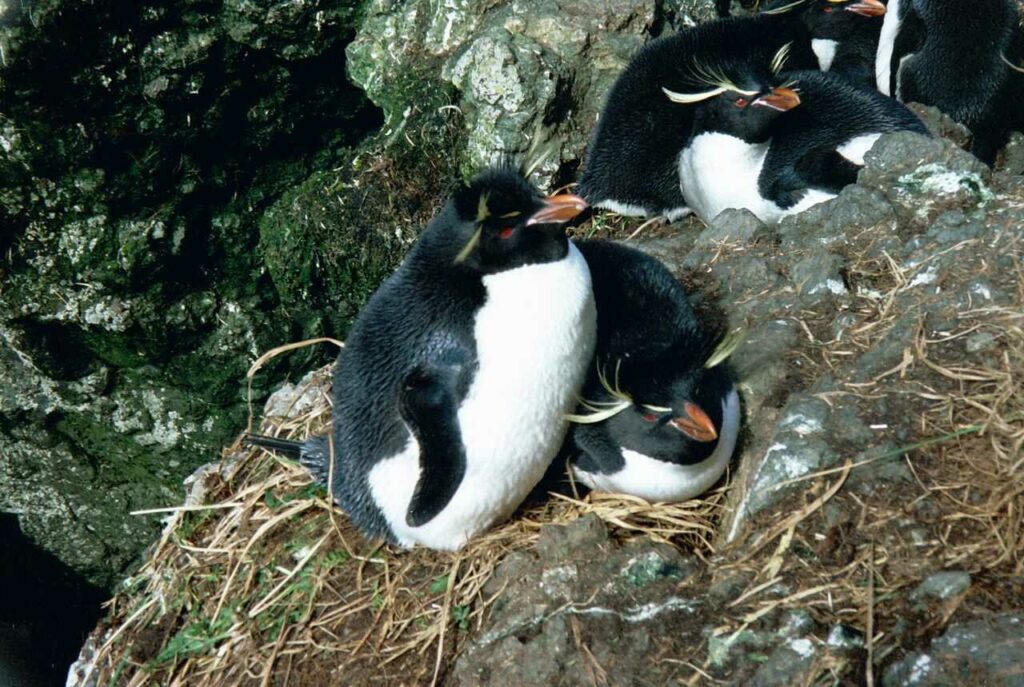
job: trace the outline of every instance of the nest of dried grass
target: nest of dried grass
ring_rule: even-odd
[[[110,602],[109,627],[93,661],[94,684],[139,685],[341,684],[386,683],[424,684],[441,680],[459,650],[463,634],[480,623],[493,598],[486,598],[481,590],[506,554],[533,546],[542,525],[567,522],[591,512],[605,520],[621,539],[645,533],[702,555],[710,554],[724,488],[699,501],[657,507],[627,496],[556,494],[528,505],[511,520],[474,541],[464,550],[453,554],[417,549],[406,551],[363,539],[301,466],[263,450],[241,445],[241,438],[225,452],[225,458],[201,477],[199,502],[169,510],[169,523],[142,568]],[[326,431],[330,421],[329,373],[326,367],[306,379],[307,393],[296,394],[306,408],[263,419],[258,432],[299,439]],[[270,356],[314,341],[276,349],[256,363],[254,371]]]

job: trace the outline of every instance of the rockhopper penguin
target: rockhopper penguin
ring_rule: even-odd
[[[775,0],[764,7],[763,12],[789,16],[802,27],[802,34],[797,40],[808,43],[816,56],[819,69],[843,76],[855,84],[871,88],[875,87],[874,67],[879,35],[887,6],[879,0]]]
[[[730,62],[769,62],[782,46],[793,40],[791,19],[782,16],[760,15],[724,19],[708,22],[653,41],[635,55],[612,87],[588,146],[579,192],[590,204],[626,215],[652,217],[661,215],[671,220],[687,214],[687,200],[679,189],[678,156],[690,138],[693,126],[693,108],[682,108],[666,100],[662,88],[683,92],[692,86],[694,65]],[[790,56],[791,67],[816,67],[814,55],[797,47]]]
[[[634,495],[652,502],[687,500],[709,489],[723,474],[735,449],[740,423],[739,397],[725,360],[729,346],[716,346],[715,337],[699,322],[681,285],[660,262],[632,248],[606,241],[582,241],[577,244],[590,266],[598,315],[597,347],[571,431],[571,448],[578,450],[570,465],[576,479],[594,489]]]
[[[333,470],[326,436],[297,445],[255,438],[252,442],[296,452],[318,480],[325,482],[330,472],[333,497],[367,537],[384,537],[403,546],[419,545],[452,551],[512,513],[542,476],[561,444],[594,347],[596,321],[590,274],[583,256],[567,239],[562,225],[586,208],[581,198],[565,195],[544,199],[518,174],[505,169],[483,173],[455,194],[422,234],[396,272],[381,285],[358,316],[336,364],[333,381]]]
[[[855,182],[865,154],[883,132],[906,130],[928,135],[924,125],[904,106],[867,89],[856,87],[843,78],[819,71],[784,71],[785,48],[768,63],[735,62],[703,67],[704,83],[686,94],[665,89],[666,98],[693,112],[693,132],[679,156],[679,176],[682,193],[695,213],[708,222],[726,208],[746,208],[768,224],[832,198],[845,186]]]
[[[1019,12],[1016,0],[975,0],[969,3],[955,0],[890,0],[880,36],[875,65],[876,82],[879,90],[904,102],[917,102],[936,107],[971,130],[973,137],[971,152],[984,162],[991,165],[1011,130],[1024,128],[1024,75],[1014,68],[1024,57],[1024,38],[1021,33]]]

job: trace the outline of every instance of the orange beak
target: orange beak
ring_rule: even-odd
[[[886,15],[886,6],[878,0],[862,0],[844,8],[847,10],[866,17],[880,17]]]
[[[700,407],[688,401],[683,404],[683,417],[671,419],[671,424],[687,436],[696,441],[705,442],[714,441],[719,436],[712,420]]]
[[[751,104],[756,105],[765,106],[780,111],[787,111],[796,107],[801,103],[800,99],[796,91],[789,88],[781,87],[773,89],[770,94],[760,97]]]
[[[567,222],[575,218],[588,207],[587,202],[579,196],[572,194],[559,194],[550,196],[545,199],[545,206],[532,215],[527,221],[525,225],[562,223]]]

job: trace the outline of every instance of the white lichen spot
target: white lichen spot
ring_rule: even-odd
[[[923,271],[919,273],[912,279],[908,285],[908,287],[914,287],[922,285],[926,285],[934,283],[938,277],[938,271],[936,265],[931,265]]]
[[[822,430],[822,425],[820,421],[814,418],[810,418],[802,413],[796,412],[788,415],[784,418],[780,424],[781,428],[792,431],[801,436],[806,436],[810,434],[817,433]]]
[[[841,280],[830,278],[816,284],[808,291],[808,295],[815,295],[819,293],[830,293],[836,295],[844,295],[848,292],[845,286]]]
[[[862,287],[857,287],[857,295],[863,297],[867,298],[871,300],[880,300],[883,298],[883,294],[879,290]]]
[[[920,655],[915,661],[908,677],[908,683],[913,684],[919,681],[930,673],[931,669],[931,658],[927,655]]]
[[[808,638],[802,638],[800,639],[790,640],[787,646],[800,656],[805,659],[812,657],[815,652],[814,644]]]
[[[992,300],[992,295],[991,291],[987,285],[979,283],[975,283],[970,288],[970,293],[986,300]]]
[[[312,545],[305,545],[300,547],[293,551],[291,555],[292,559],[298,563],[302,561],[306,558],[312,553],[313,549]]]
[[[82,313],[82,320],[85,324],[98,327],[105,330],[122,332],[126,330],[130,312],[128,305],[116,299],[106,299],[87,306]]]

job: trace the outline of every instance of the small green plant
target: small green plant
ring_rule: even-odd
[[[384,608],[386,604],[386,599],[381,592],[378,581],[374,581],[373,586],[373,591],[371,604],[375,610],[380,610]]]
[[[460,631],[465,632],[469,631],[469,626],[471,610],[470,606],[466,605],[455,605],[451,611],[451,616],[452,620]]]
[[[224,607],[216,619],[199,618],[186,625],[171,639],[153,662],[158,665],[162,664],[175,663],[184,658],[206,653],[231,636],[231,628],[234,623],[232,610]]]
[[[430,594],[442,594],[447,590],[448,582],[448,575],[442,575],[433,579],[430,584],[429,588]]]
[[[328,552],[323,558],[321,562],[322,569],[326,570],[330,570],[340,566],[346,563],[350,560],[349,554],[343,550],[334,550]]]

